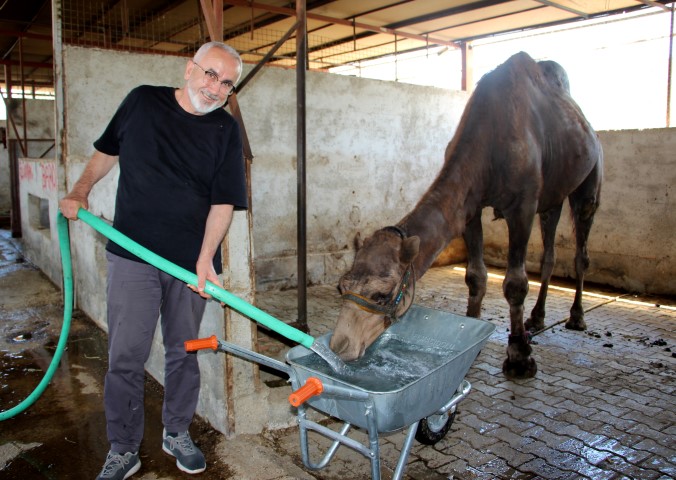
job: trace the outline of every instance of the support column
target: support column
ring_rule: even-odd
[[[460,47],[462,58],[462,69],[461,90],[471,92],[474,86],[473,75],[473,64],[472,45],[466,42],[462,42]]]
[[[260,395],[258,365],[230,355],[219,353],[220,358],[204,358],[201,367],[203,377],[199,414],[206,417],[215,428],[227,435],[246,433],[260,433],[267,419],[266,410],[267,401],[253,396]],[[245,212],[235,212],[231,226],[222,246],[224,289],[253,304],[255,293],[252,229],[253,225],[250,166],[251,156],[245,155],[249,209]],[[206,314],[201,333],[208,335],[213,334],[249,350],[256,350],[256,323],[229,308],[222,309],[215,302],[211,302]],[[200,0],[211,40],[223,42],[223,0]],[[230,108],[231,112],[237,107],[235,94]],[[211,332],[205,330],[212,327]]]
[[[306,0],[296,0],[298,29],[296,35],[296,82],[297,104],[297,245],[297,269],[298,283],[297,287],[298,305],[298,328],[306,332],[308,331],[307,320],[307,260],[306,215],[306,87],[307,42],[306,37]]]

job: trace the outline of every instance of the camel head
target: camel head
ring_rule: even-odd
[[[351,361],[361,357],[365,351],[388,326],[407,311],[413,302],[415,278],[412,263],[419,250],[419,236],[407,237],[400,227],[387,227],[377,231],[358,246],[352,269],[342,276],[339,282],[338,289],[343,300],[341,310],[329,346],[336,353],[345,361]]]

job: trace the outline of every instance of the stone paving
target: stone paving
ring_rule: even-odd
[[[492,270],[482,316],[498,327],[465,377],[472,383],[472,391],[460,404],[450,432],[433,447],[414,443],[404,478],[409,480],[472,479],[662,479],[676,478],[676,408],[674,404],[676,335],[676,311],[674,299],[639,297],[588,286],[584,299],[588,332],[572,332],[562,328],[574,296],[569,285],[558,279],[548,298],[547,330],[534,337],[534,356],[539,368],[536,378],[515,382],[506,380],[501,371],[508,332],[507,307],[501,292],[500,270]],[[67,356],[41,400],[24,413],[0,425],[0,479],[56,478],[87,479],[96,476],[107,448],[100,387],[106,367],[106,335],[81,315],[75,316],[69,338]],[[31,326],[32,342],[40,344],[19,354],[10,349],[0,357],[3,364],[0,386],[0,403],[12,405],[15,398],[24,398],[42,376],[42,357],[51,357],[61,314],[58,289],[23,261],[4,236],[0,236],[0,327],[2,340],[16,340],[18,324]],[[343,446],[325,469],[313,472],[302,466],[298,427],[226,439],[198,421],[191,432],[210,460],[209,470],[195,478],[222,480],[361,480],[371,478],[368,459]],[[189,478],[178,471],[157,447],[161,433],[161,387],[148,380],[146,441],[142,447],[143,469],[132,478],[147,480]],[[463,315],[467,296],[462,269],[446,267],[430,270],[417,285],[417,304]],[[334,285],[308,288],[308,316],[313,337],[332,329],[340,306]],[[286,322],[296,321],[296,290],[257,294],[257,306]],[[383,480],[390,480],[403,444],[403,432],[380,436]],[[261,334],[260,348],[266,355],[282,358],[286,347],[277,340]],[[317,434],[310,433],[311,458],[317,462],[329,442]],[[12,371],[24,368],[26,381],[5,381]],[[538,286],[532,285],[526,306],[528,312],[535,301]],[[365,443],[366,433],[354,429],[350,437]],[[325,425],[337,429],[339,421],[323,418]],[[276,381],[286,392],[289,385]]]
[[[549,290],[546,329],[533,338],[533,354],[539,369],[535,378],[522,381],[507,381],[501,371],[509,325],[507,304],[502,296],[500,270],[491,270],[488,291],[482,312],[483,318],[497,324],[497,329],[476,360],[465,378],[472,383],[472,392],[460,404],[450,432],[433,447],[415,443],[409,456],[405,479],[667,479],[676,477],[676,405],[674,401],[676,354],[676,310],[673,299],[640,298],[620,292],[588,288],[583,300],[588,332],[567,331],[563,326],[573,299],[571,286],[560,282]],[[462,315],[466,304],[466,290],[462,268],[444,267],[430,270],[418,284],[416,303]],[[319,336],[332,328],[340,306],[333,285],[308,288],[308,317],[312,336]],[[370,462],[359,453],[342,446],[326,468],[311,473],[307,479],[370,479]],[[295,291],[258,294],[258,306],[285,321],[295,320],[297,302]],[[297,428],[266,433],[266,437],[280,455],[289,455],[297,465],[302,465]],[[391,478],[404,440],[404,432],[380,436],[383,479]],[[318,462],[329,443],[326,438],[310,432],[312,460]],[[526,313],[533,307],[538,290],[538,283],[532,283],[526,305]],[[364,431],[356,430],[351,437],[362,442],[368,442]],[[337,430],[341,423],[334,419],[326,419],[326,424]],[[262,340],[262,345],[275,353],[271,343]]]

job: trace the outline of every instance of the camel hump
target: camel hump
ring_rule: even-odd
[[[508,58],[504,65],[508,65],[510,68],[518,70],[529,71],[537,69],[537,64],[533,58],[527,53],[522,51],[515,54]]]
[[[563,90],[570,94],[570,89],[569,80],[566,72],[562,66],[554,61],[548,60],[538,62],[538,64],[546,81],[552,86]]]
[[[542,75],[541,71],[536,61],[531,56],[524,52],[519,52],[509,57],[506,61],[491,72],[485,75],[482,79],[486,83],[496,81],[501,82],[506,81],[511,82],[515,81],[519,83],[519,79],[530,78],[537,83]],[[491,78],[494,80],[489,80]]]
[[[535,83],[542,86],[543,82],[550,87],[570,93],[570,88],[568,76],[564,68],[557,62],[550,60],[545,60],[537,62],[529,55],[524,52],[518,52],[510,57],[499,67],[511,72],[511,75],[530,77]]]

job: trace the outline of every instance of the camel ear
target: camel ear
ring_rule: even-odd
[[[362,240],[360,232],[357,232],[354,237],[353,242],[355,250],[356,251],[360,250],[363,246],[363,240]]]
[[[418,236],[411,236],[413,237],[408,237],[403,240],[402,247],[400,253],[400,260],[404,263],[409,263],[417,256],[419,252],[419,248],[420,240]]]

